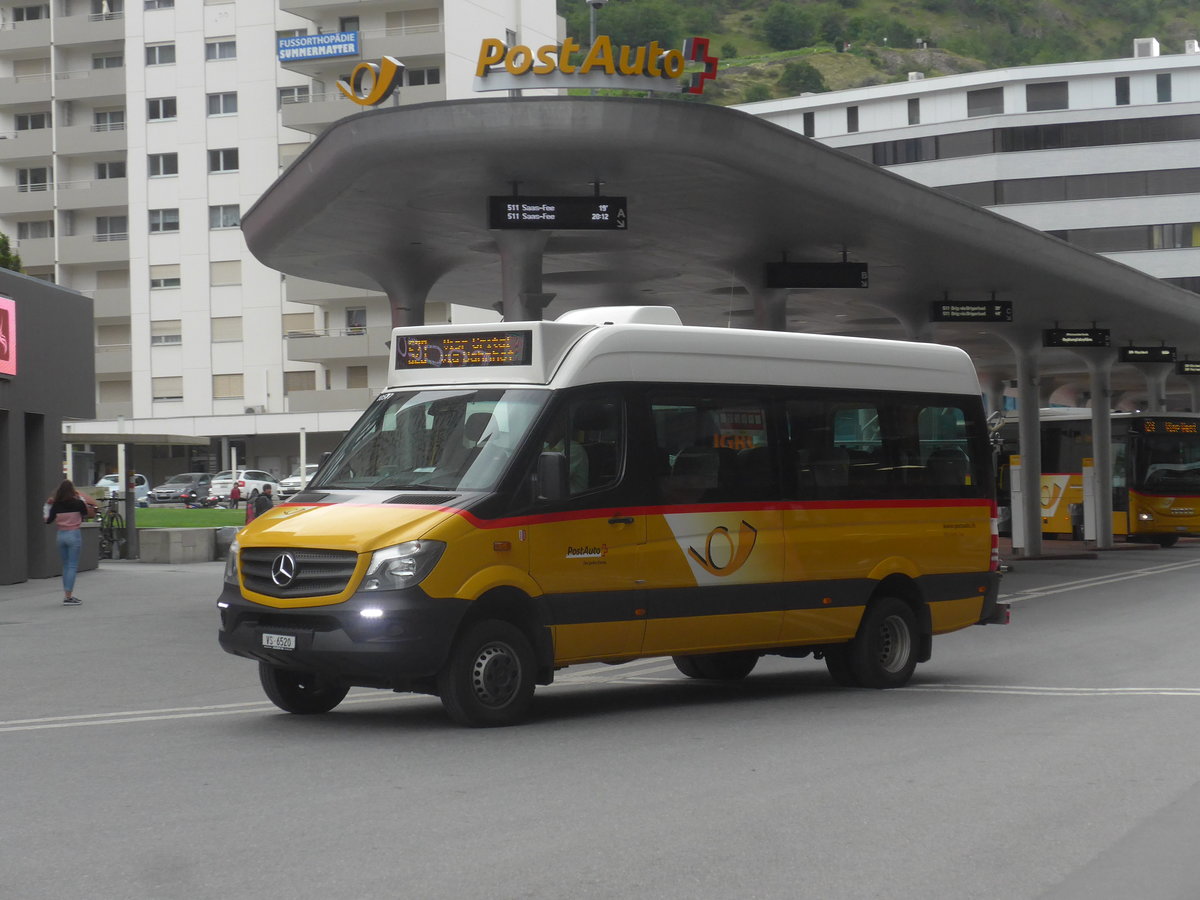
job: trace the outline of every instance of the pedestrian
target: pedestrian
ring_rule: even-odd
[[[240,489],[236,481],[235,481],[229,493],[229,499],[232,509],[237,509],[240,501],[241,495]]]
[[[62,578],[64,594],[63,605],[79,605],[82,600],[73,594],[82,543],[81,524],[89,516],[91,510],[69,479],[64,479],[48,501],[49,505],[45,524],[55,524],[57,528],[56,542],[62,562]]]
[[[274,504],[271,485],[267,484],[263,486],[262,492],[254,501],[254,514],[256,518],[272,508]]]

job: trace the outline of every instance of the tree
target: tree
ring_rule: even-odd
[[[762,37],[773,49],[780,50],[793,49],[811,46],[816,38],[816,25],[814,15],[806,8],[800,8],[790,3],[776,2],[769,7],[760,20],[760,29]]]
[[[829,90],[820,71],[806,61],[794,61],[786,64],[778,80],[779,86],[793,96],[808,92],[823,92]]]
[[[21,272],[22,270],[22,263],[19,255],[11,249],[8,236],[0,231],[0,268]]]

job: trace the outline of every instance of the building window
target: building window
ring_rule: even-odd
[[[51,123],[51,115],[48,111],[38,113],[19,113],[14,116],[15,128],[18,131],[44,129],[49,127]]]
[[[51,169],[47,167],[34,167],[32,168],[18,168],[17,173],[17,190],[22,193],[47,191],[52,182]]]
[[[345,312],[345,325],[347,334],[364,334],[366,326],[366,307],[356,307],[354,308],[347,308]]]
[[[150,45],[145,48],[146,52],[146,65],[150,66],[174,64],[176,60],[175,49],[174,43],[166,43],[162,44]]]
[[[40,5],[18,6],[12,7],[13,21],[16,22],[32,21],[49,18],[49,5]]]
[[[813,137],[815,134],[815,113],[811,112],[804,112],[803,117],[802,134],[807,137]]]
[[[175,0],[145,0],[144,8],[147,10],[168,9],[173,9],[175,6]]]
[[[122,18],[124,11],[124,0],[92,0],[91,8],[93,20],[106,20]]]
[[[440,68],[435,67],[420,69],[406,69],[407,85],[412,86],[435,85],[440,84]]]
[[[96,345],[106,347],[130,347],[130,326],[126,324],[115,324],[113,325],[96,325]]]
[[[349,32],[358,31],[360,27],[360,18],[357,16],[339,17],[339,31],[344,32]]]
[[[212,377],[213,399],[232,399],[244,397],[244,375],[239,374],[214,374]]]
[[[111,53],[107,54],[99,54],[93,55],[92,62],[92,69],[96,70],[100,69],[119,68],[123,67],[124,63],[123,54],[117,53]]]
[[[241,260],[229,260],[225,261],[210,261],[210,282],[211,286],[238,285],[242,283]]]
[[[1130,92],[1130,78],[1127,76],[1119,76],[1115,78],[1115,101],[1116,105],[1129,105],[1131,101]]]
[[[42,221],[26,221],[17,223],[17,236],[18,240],[49,238],[54,237],[54,223],[50,220]]]
[[[116,241],[123,241],[128,240],[128,216],[96,216],[95,240],[99,242]]]
[[[147,119],[154,121],[174,120],[177,116],[177,103],[175,97],[163,97],[165,98],[148,99],[147,104]]]
[[[1170,102],[1172,98],[1172,89],[1171,74],[1157,74],[1156,79],[1157,102]]]
[[[848,132],[853,133],[859,131],[859,108],[856,106],[849,106],[846,110],[846,126]]]
[[[231,317],[219,317],[211,319],[211,342],[237,342],[243,339],[242,317],[238,316]]]
[[[173,152],[169,153],[153,154],[148,155],[148,177],[174,176],[178,174],[178,153]]]
[[[205,56],[206,60],[220,60],[235,59],[237,55],[236,46],[236,40],[232,38],[224,38],[222,39],[210,40],[206,42],[205,51]]]
[[[239,152],[237,148],[225,148],[208,151],[209,165],[209,173],[216,173],[237,172]]]
[[[208,94],[208,117],[237,114],[238,110],[238,98],[236,92]]]
[[[910,98],[907,102],[907,110],[908,124],[913,125],[920,124],[920,98]]]
[[[236,228],[240,226],[240,209],[237,204],[225,205],[209,206],[210,229]]]
[[[152,399],[156,401],[178,401],[183,399],[183,376],[170,376],[168,377],[152,377]]]
[[[306,103],[310,101],[310,88],[307,86],[294,86],[290,87],[282,87],[278,89],[278,104],[280,108],[285,104]]]
[[[1002,114],[1004,111],[1003,88],[990,88],[967,92],[967,117],[973,117]]]
[[[182,344],[181,325],[181,320],[161,320],[159,321],[151,321],[151,335],[150,342],[152,346],[177,345]]]
[[[276,31],[276,39],[279,40],[296,37],[305,36],[309,33],[306,28],[296,28],[294,29],[286,29]]]
[[[295,372],[284,372],[284,394],[290,394],[295,392],[316,391],[316,371],[297,371]]]
[[[92,130],[96,132],[125,131],[125,109],[114,109],[112,110],[98,110],[94,112]]]
[[[369,387],[368,372],[368,366],[364,365],[357,365],[346,367],[346,385],[348,389],[360,389]]]
[[[305,313],[285,313],[282,317],[282,329],[285,336],[299,335],[304,336],[312,336],[314,332],[314,321],[312,312]]]
[[[150,281],[150,290],[177,289],[181,287],[181,273],[179,264],[165,264],[163,265],[151,265],[149,269]]]
[[[167,208],[165,209],[152,209],[148,211],[149,217],[149,233],[179,232],[179,210],[175,208]]]
[[[108,162],[101,162],[96,164],[96,180],[102,180],[126,178],[126,163],[123,161],[110,161]]]
[[[1035,111],[1068,109],[1068,81],[1054,82],[1030,84],[1026,84],[1026,105],[1027,111]]]

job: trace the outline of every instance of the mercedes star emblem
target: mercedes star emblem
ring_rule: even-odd
[[[294,580],[297,573],[297,563],[295,557],[289,553],[283,553],[274,558],[271,564],[271,579],[278,587],[288,587]]]

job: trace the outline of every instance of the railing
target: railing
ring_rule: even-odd
[[[108,13],[95,13],[88,16],[88,22],[109,21],[124,19],[124,12],[110,12]]]
[[[49,72],[44,73],[38,73],[23,75],[19,75],[13,76],[14,82],[18,84],[33,83],[38,83],[49,82],[51,77]]]
[[[128,241],[128,233],[115,233],[98,233],[93,236],[93,240],[97,242],[107,242]]]
[[[31,184],[17,184],[17,193],[40,192],[44,192],[49,190],[54,186],[53,183],[35,183]]]
[[[284,334],[284,339],[298,339],[324,337],[359,336],[366,334],[367,328],[364,326],[341,329],[318,329],[289,331]]]
[[[118,123],[96,123],[91,126],[92,132],[101,132],[126,131],[126,125],[123,121]]]

